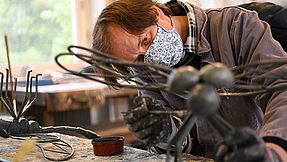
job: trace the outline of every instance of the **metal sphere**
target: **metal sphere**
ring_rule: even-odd
[[[214,64],[210,64],[203,67],[200,71],[200,79],[205,83],[207,83],[212,85],[217,88],[222,88],[227,87],[225,88],[231,87],[234,83],[234,76],[233,74],[224,64],[220,63],[216,63]]]
[[[194,85],[198,83],[199,79],[199,71],[193,67],[191,66],[184,66],[173,70],[169,76],[168,75],[167,86],[169,91],[178,94],[184,94],[185,91],[189,91]]]
[[[187,102],[187,106],[190,111],[196,115],[200,115],[206,117],[215,113],[216,113],[217,110],[219,106],[220,100],[219,96],[214,87],[208,84],[197,84],[190,92],[188,96]]]

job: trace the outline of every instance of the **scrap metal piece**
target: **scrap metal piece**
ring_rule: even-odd
[[[10,70],[6,69],[6,73],[5,90],[4,96],[3,97],[2,93],[4,82],[4,74],[0,72],[1,78],[0,88],[1,87],[0,99],[2,103],[6,109],[8,113],[12,116],[15,121],[19,122],[20,117],[21,117],[29,110],[31,106],[36,100],[38,92],[38,77],[42,75],[41,74],[37,74],[36,77],[32,76],[31,78],[30,76],[30,72],[31,74],[32,70],[28,71],[27,78],[25,95],[20,108],[18,110],[17,106],[16,101],[13,97],[14,96],[9,97],[8,93],[9,89],[8,87],[9,81],[8,82],[9,75],[9,71]],[[15,80],[14,89],[10,91],[16,92],[17,82],[17,78],[15,78]],[[36,81],[34,82],[36,83],[35,88],[35,92],[32,91],[33,84],[32,84],[34,77]],[[32,93],[34,94],[32,97]]]
[[[57,136],[48,134],[40,133],[32,133],[30,134],[20,134],[12,136],[9,136],[13,139],[22,140],[34,140],[36,141],[36,145],[41,151],[44,157],[49,160],[54,161],[62,161],[70,159],[74,154],[75,150],[74,147],[65,141],[61,139]]]

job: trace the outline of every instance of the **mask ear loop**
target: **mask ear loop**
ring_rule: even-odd
[[[171,15],[167,16],[169,17],[171,22],[172,28],[173,30],[174,28],[174,23],[172,19]]]
[[[172,32],[176,30],[174,26],[174,23],[171,17],[171,15],[169,15],[167,16],[171,19],[170,20],[172,27],[171,29],[167,29],[160,25],[161,24],[156,23],[158,27],[162,28],[164,31],[168,32]]]

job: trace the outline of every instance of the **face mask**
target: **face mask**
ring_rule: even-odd
[[[159,25],[158,25],[157,29],[157,33],[155,37],[155,38],[144,56],[144,62],[147,63],[151,63],[162,64],[168,66],[173,66],[179,62],[182,57],[184,57],[183,47],[183,43],[180,36],[175,30],[175,28],[168,30],[165,29]]]

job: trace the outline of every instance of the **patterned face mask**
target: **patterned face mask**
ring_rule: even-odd
[[[181,38],[179,34],[176,32],[174,27],[170,30],[165,29],[159,25],[158,25],[157,29],[157,33],[152,43],[148,49],[144,57],[144,62],[147,63],[151,63],[162,64],[168,66],[173,66],[178,63],[180,59],[184,57],[183,47],[183,43]]]

